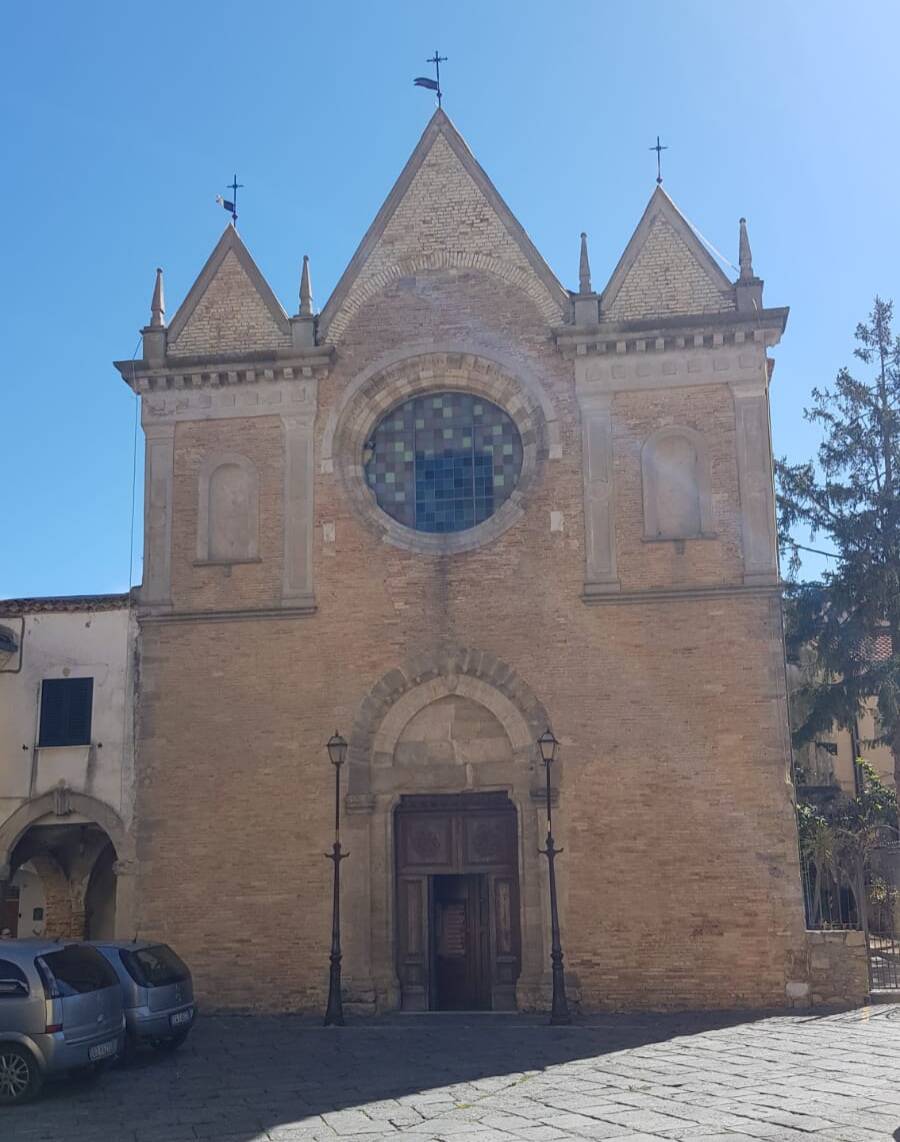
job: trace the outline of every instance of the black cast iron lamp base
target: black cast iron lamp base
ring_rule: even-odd
[[[350,854],[342,852],[340,840],[340,771],[346,757],[348,743],[336,731],[327,744],[327,751],[335,772],[335,801],[334,840],[331,853],[325,853],[326,858],[333,862],[333,908],[328,1001],[324,1021],[325,1026],[344,1026],[342,1001],[340,917],[340,862]]]
[[[550,1025],[564,1025],[572,1023],[567,1000],[563,962],[564,958],[561,944],[555,871],[555,858],[564,850],[555,848],[552,830],[551,766],[558,756],[559,743],[548,726],[537,742],[545,769],[547,826],[546,847],[539,852],[547,856],[551,920],[551,949],[552,999]]]

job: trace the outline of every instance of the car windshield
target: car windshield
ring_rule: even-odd
[[[94,948],[78,945],[70,945],[38,957],[37,963],[55,984],[61,998],[95,991],[118,984],[118,980],[112,968]]]
[[[172,950],[165,943],[144,948],[123,950],[119,953],[129,973],[141,986],[158,987],[170,985],[186,979],[190,974],[188,968]]]

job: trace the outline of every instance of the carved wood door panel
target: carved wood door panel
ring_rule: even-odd
[[[428,1010],[430,1006],[430,994],[431,956],[429,927],[432,908],[431,899],[431,877],[421,876],[399,876],[397,881],[398,971],[401,986],[402,1010]]]
[[[397,964],[403,1010],[420,1010],[438,1007],[449,993],[465,994],[471,1008],[515,1009],[515,987],[521,964],[516,810],[505,793],[403,797],[395,815],[397,907]],[[448,957],[442,954],[440,941],[450,937],[464,940],[466,952]],[[466,889],[450,882],[468,882]],[[439,986],[439,970],[444,984]]]

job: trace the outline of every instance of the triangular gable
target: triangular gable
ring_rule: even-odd
[[[604,320],[627,321],[730,311],[736,308],[734,287],[666,193],[657,187],[601,298],[601,313]]]
[[[393,277],[431,266],[454,265],[480,266],[520,285],[531,295],[549,322],[557,324],[568,310],[569,296],[487,176],[446,114],[437,109],[401,174],[353,256],[321,314],[319,328],[321,339],[334,343],[366,299]]]
[[[169,356],[194,357],[291,347],[291,333],[289,319],[233,226],[229,224],[174,317],[168,329],[167,352]]]

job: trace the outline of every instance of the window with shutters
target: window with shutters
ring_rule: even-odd
[[[41,691],[39,746],[44,747],[90,744],[92,711],[93,678],[43,679]]]

